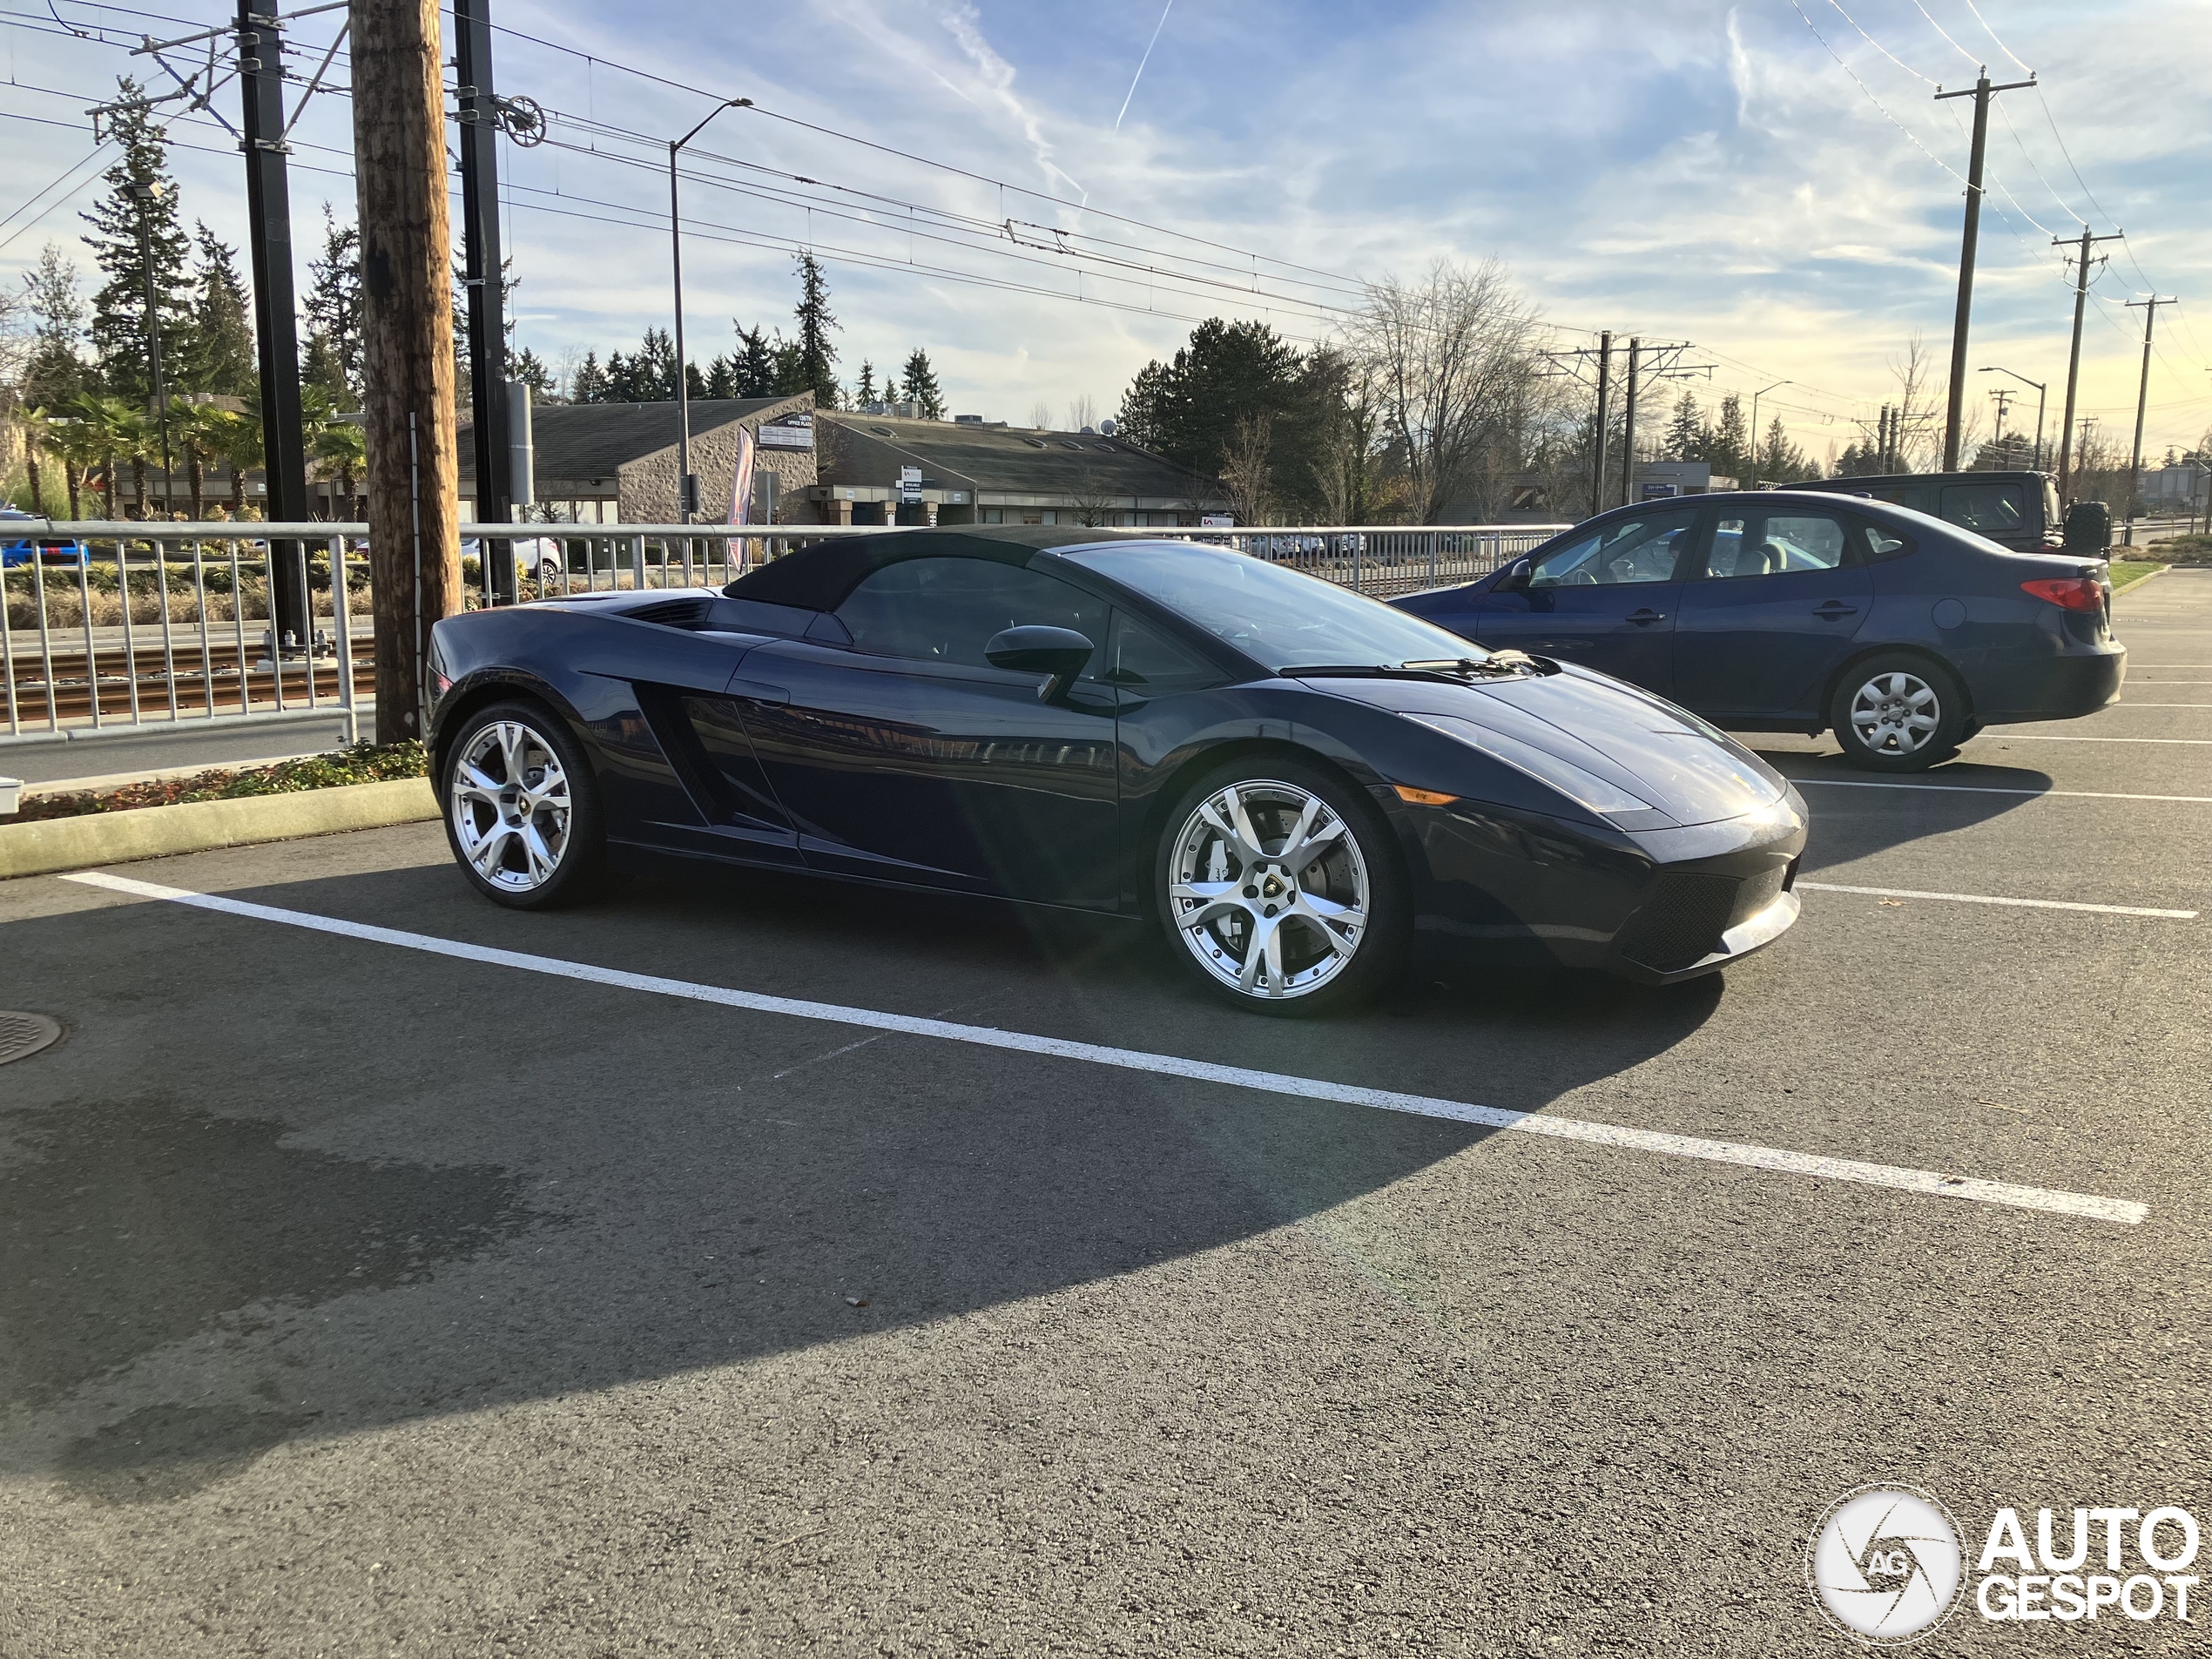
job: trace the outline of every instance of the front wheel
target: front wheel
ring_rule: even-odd
[[[1895,772],[1922,770],[1953,755],[1966,732],[1966,698],[1952,676],[1926,659],[1905,653],[1885,653],[1867,659],[1847,673],[1837,689],[1831,711],[1831,726],[1848,761],[1860,768]]]
[[[501,905],[518,908],[548,908],[584,899],[603,885],[606,846],[596,788],[579,746],[558,718],[535,704],[508,702],[491,705],[473,715],[449,748],[442,792],[448,838],[456,860],[478,892]]]
[[[1155,905],[1174,952],[1215,995],[1238,1007],[1273,1015],[1314,1013],[1358,1001],[1379,990],[1401,968],[1411,923],[1406,887],[1386,823],[1374,806],[1345,783],[1295,759],[1263,759],[1220,768],[1193,786],[1171,809],[1155,859]]]

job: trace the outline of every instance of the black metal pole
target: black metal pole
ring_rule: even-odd
[[[477,522],[489,523],[509,523],[514,507],[507,389],[502,260],[498,219],[497,126],[494,102],[489,0],[453,0],[467,320]],[[486,543],[482,550],[486,583],[496,604],[512,603],[516,596],[514,560]]]
[[[273,17],[255,11],[256,0],[239,0],[238,32],[244,117],[241,145],[246,161],[248,232],[256,313],[267,520],[298,523],[309,517],[301,414],[293,263],[289,219],[280,25]],[[270,543],[272,647],[308,649],[312,643],[304,556],[298,541]]]
[[[1633,337],[1629,344],[1624,397],[1624,452],[1622,463],[1623,505],[1633,501],[1639,373],[1640,339]]]
[[[1591,511],[1593,516],[1604,510],[1603,496],[1605,489],[1608,452],[1608,421],[1611,344],[1611,331],[1602,331],[1598,354],[1598,371],[1596,390],[1596,419],[1594,456]]]

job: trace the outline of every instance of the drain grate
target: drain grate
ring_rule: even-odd
[[[62,1035],[61,1024],[47,1015],[23,1011],[0,1010],[0,1065],[31,1055],[55,1043]]]

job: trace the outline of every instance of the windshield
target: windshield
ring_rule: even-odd
[[[1157,601],[1271,669],[1326,665],[1395,666],[1412,661],[1487,660],[1487,653],[1466,638],[1318,578],[1218,547],[1170,543],[1140,543],[1061,550],[1058,555]]]

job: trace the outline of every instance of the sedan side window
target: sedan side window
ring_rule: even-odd
[[[1788,571],[1831,570],[1843,563],[1847,543],[1844,524],[1825,514],[1795,512],[1719,520],[1707,558],[1705,574],[1710,579],[1779,574]]]
[[[857,586],[835,612],[859,651],[890,657],[988,668],[984,648],[992,637],[1008,627],[1041,624],[1072,629],[1103,647],[1109,612],[1105,603],[1049,575],[990,560],[927,556],[879,568]]]
[[[1670,582],[1690,539],[1696,515],[1678,512],[1652,515],[1615,522],[1597,533],[1576,540],[1544,556],[1533,568],[1527,584],[1531,590],[1594,585],[1626,585]]]

